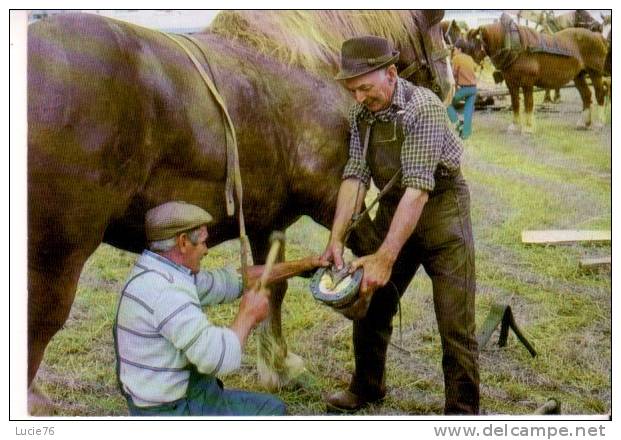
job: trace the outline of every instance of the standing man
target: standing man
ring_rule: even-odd
[[[360,211],[371,177],[378,188],[383,188],[397,172],[401,178],[381,200],[374,222],[383,241],[375,253],[359,258],[352,263],[351,271],[359,267],[364,269],[358,302],[369,306],[365,316],[354,320],[353,337],[355,368],[348,390],[335,393],[327,398],[328,409],[353,412],[370,403],[382,401],[386,393],[385,378],[386,354],[392,331],[392,319],[396,312],[399,300],[421,264],[432,279],[435,311],[442,343],[446,414],[479,414],[478,346],[475,337],[475,282],[474,249],[470,218],[469,191],[459,169],[463,145],[450,128],[443,104],[429,89],[414,86],[398,77],[395,65],[399,55],[384,38],[365,36],[344,41],[341,53],[341,69],[337,77],[357,102],[350,111],[350,157],[343,174],[331,235],[322,258],[342,268],[344,239],[352,214]]]
[[[449,117],[452,122],[457,124],[457,128],[461,138],[465,140],[472,134],[472,120],[477,93],[476,78],[475,69],[476,65],[472,57],[465,53],[467,42],[460,38],[455,44],[453,50],[452,65],[453,73],[457,88],[451,104],[447,109]],[[460,122],[455,106],[462,101],[464,101],[463,116],[463,121]]]
[[[285,404],[276,397],[266,394],[223,389],[222,382],[215,376],[229,373],[240,367],[242,349],[252,329],[267,316],[269,307],[267,293],[252,289],[243,294],[240,276],[233,270],[222,269],[200,271],[200,260],[207,254],[208,224],[213,218],[200,207],[182,202],[169,202],[147,211],[145,222],[146,234],[150,250],[145,250],[138,259],[121,294],[113,331],[117,358],[117,375],[121,391],[126,398],[130,414],[138,416],[267,415],[285,415]],[[241,296],[238,314],[229,327],[217,327],[211,324],[201,306],[233,301]],[[274,265],[268,284],[318,266],[319,258],[309,258],[302,260]],[[249,284],[253,286],[262,274],[262,266],[252,266],[247,271]]]

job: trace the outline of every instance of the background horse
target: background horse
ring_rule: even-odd
[[[465,39],[466,34],[469,30],[467,23],[463,22],[458,22],[454,20],[443,20],[440,24],[443,34],[445,43],[450,46],[454,46],[456,42],[460,39]]]
[[[513,123],[509,130],[521,129],[519,93],[521,87],[524,95],[525,119],[525,132],[534,131],[532,118],[533,108],[533,86],[545,88],[559,88],[573,79],[583,103],[583,120],[580,127],[590,127],[592,122],[591,107],[591,93],[586,81],[586,75],[590,77],[594,88],[598,105],[602,110],[604,105],[604,90],[602,84],[602,75],[604,71],[604,62],[607,50],[604,38],[599,34],[581,28],[568,28],[551,36],[539,33],[528,27],[515,25],[521,48],[506,47],[507,28],[502,21],[493,24],[482,26],[468,35],[475,47],[472,55],[476,62],[481,62],[484,56],[488,55],[496,68],[502,72],[510,93],[513,112]],[[596,125],[601,123],[596,116]]]
[[[592,31],[601,33],[603,29],[603,24],[599,22],[585,10],[576,10],[567,12],[556,16],[553,10],[520,10],[517,15],[519,25],[522,18],[525,20],[527,26],[529,21],[533,21],[535,29],[546,33],[551,34],[570,27],[579,27],[588,29]]]
[[[518,25],[521,18],[526,18],[528,24],[529,19],[535,23],[535,29],[548,34],[553,34],[569,27],[578,27],[588,29],[594,32],[602,33],[605,22],[601,23],[591,16],[589,12],[585,10],[577,10],[564,13],[557,16],[553,10],[545,10],[541,11],[529,10],[521,10],[518,14]],[[544,102],[560,102],[560,89],[555,89],[554,100],[550,95],[550,89],[545,90]],[[605,20],[603,14],[601,19]]]
[[[58,15],[35,23],[28,27],[28,385],[32,383],[48,343],[68,318],[83,264],[102,242],[133,252],[141,252],[146,245],[143,221],[146,210],[168,200],[184,200],[209,210],[215,220],[210,226],[209,247],[238,236],[237,221],[226,213],[224,191],[226,172],[226,139],[223,114],[186,52],[163,33],[91,14]],[[247,39],[226,37],[207,30],[186,44],[212,79],[226,103],[237,134],[247,230],[257,265],[265,261],[270,231],[283,230],[305,214],[328,228],[331,224],[342,173],[348,154],[347,110],[352,102],[347,92],[332,79],[258,51]],[[265,361],[271,388],[284,385],[299,372],[300,360],[288,351],[281,332],[280,307],[287,283],[273,287],[270,316],[265,327],[272,340],[270,347],[279,356]],[[385,34],[396,28],[400,34],[401,64],[419,62],[411,35],[439,32],[439,25],[415,20],[412,12],[386,13],[362,12],[370,26],[363,33]],[[358,255],[375,251],[370,219],[364,219],[361,235],[353,234],[349,244]],[[333,45],[340,46],[343,35]],[[431,80],[422,85],[433,87]]]

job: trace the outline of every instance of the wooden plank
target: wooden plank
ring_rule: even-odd
[[[559,244],[579,242],[598,242],[611,241],[611,231],[599,230],[536,230],[532,231],[522,231],[522,242],[532,244]]]
[[[611,265],[611,256],[604,257],[598,257],[584,258],[580,260],[580,267],[585,268],[596,268],[607,265]]]

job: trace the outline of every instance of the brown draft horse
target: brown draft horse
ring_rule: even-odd
[[[443,20],[440,24],[443,34],[445,43],[450,46],[454,46],[456,42],[460,39],[465,39],[467,33],[469,29],[467,23],[463,22],[459,22],[459,23],[455,20]]]
[[[521,19],[535,23],[535,30],[539,30],[546,33],[551,34],[570,27],[579,27],[588,29],[592,31],[601,33],[603,29],[603,23],[601,23],[591,16],[589,12],[585,10],[580,10],[570,11],[556,16],[553,10],[520,10],[517,15],[519,25]]]
[[[454,87],[448,51],[443,43],[441,24],[444,12],[439,10],[411,11],[338,11],[331,10],[311,11],[274,11],[234,10],[219,13],[209,27],[210,31],[251,45],[261,52],[274,55],[288,64],[298,66],[332,79],[338,71],[341,44],[343,40],[358,35],[371,34],[387,38],[401,54],[396,66],[401,76],[417,84],[432,84],[431,88],[448,103],[451,99]]]
[[[580,10],[570,11],[556,16],[553,10],[520,10],[517,15],[519,24],[521,18],[525,18],[528,25],[528,20],[535,22],[535,29],[548,34],[553,34],[569,27],[581,27],[592,31],[601,33],[605,24],[605,18],[602,14],[603,23],[599,23],[596,19],[592,17],[588,11],[584,10]],[[560,89],[554,89],[554,100],[550,95],[550,89],[545,90],[544,102],[560,102]]]
[[[496,68],[502,72],[510,93],[513,112],[513,122],[509,128],[510,131],[523,129],[527,133],[533,133],[533,87],[551,88],[561,87],[573,79],[582,99],[583,105],[583,120],[578,126],[582,128],[590,127],[594,118],[596,125],[600,125],[599,110],[592,119],[591,110],[591,93],[586,81],[587,74],[592,80],[599,109],[603,108],[605,95],[602,83],[602,77],[607,49],[604,38],[599,34],[580,28],[568,28],[551,36],[539,33],[525,26],[517,26],[522,49],[508,51],[505,45],[505,28],[501,21],[493,24],[482,26],[469,34],[469,39],[474,42],[473,58],[480,63],[485,56],[489,56]],[[519,92],[521,88],[524,94],[525,126],[521,125]],[[542,45],[564,54],[562,55],[541,50]]]
[[[185,51],[160,32],[91,14],[69,14],[50,17],[28,26],[28,385],[32,383],[50,339],[65,323],[74,300],[78,280],[85,261],[102,242],[133,252],[141,252],[146,243],[143,222],[145,211],[167,200],[183,200],[204,207],[215,219],[210,228],[209,247],[238,236],[237,220],[226,213],[224,191],[226,168],[225,135],[222,113]],[[332,78],[283,61],[270,50],[263,53],[246,38],[232,38],[206,31],[195,35],[196,43],[186,43],[220,90],[237,133],[247,231],[256,264],[265,262],[271,230],[284,230],[304,214],[327,227],[331,226],[342,170],[347,159],[348,141],[347,111],[353,100]],[[414,45],[425,46],[410,35],[439,34],[439,19],[415,21],[413,11],[363,11],[366,28],[357,30],[379,35],[398,34],[402,65],[432,63],[418,58]],[[285,282],[273,290],[268,328],[280,361],[267,365],[274,370],[272,386],[285,385],[296,373],[297,357],[288,351],[281,331],[280,308],[287,287]],[[360,235],[354,234],[348,244],[358,256],[374,251],[373,230],[369,218],[365,218]],[[331,12],[342,28],[351,30],[346,21],[356,19],[353,10],[346,16]],[[449,83],[451,73],[438,68],[442,83]],[[433,88],[433,82],[419,84]]]

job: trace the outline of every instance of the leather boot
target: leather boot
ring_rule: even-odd
[[[372,400],[366,400],[348,390],[343,390],[332,394],[326,398],[326,406],[328,412],[346,412],[350,413],[355,412],[367,406],[372,403],[382,402],[383,398]]]

